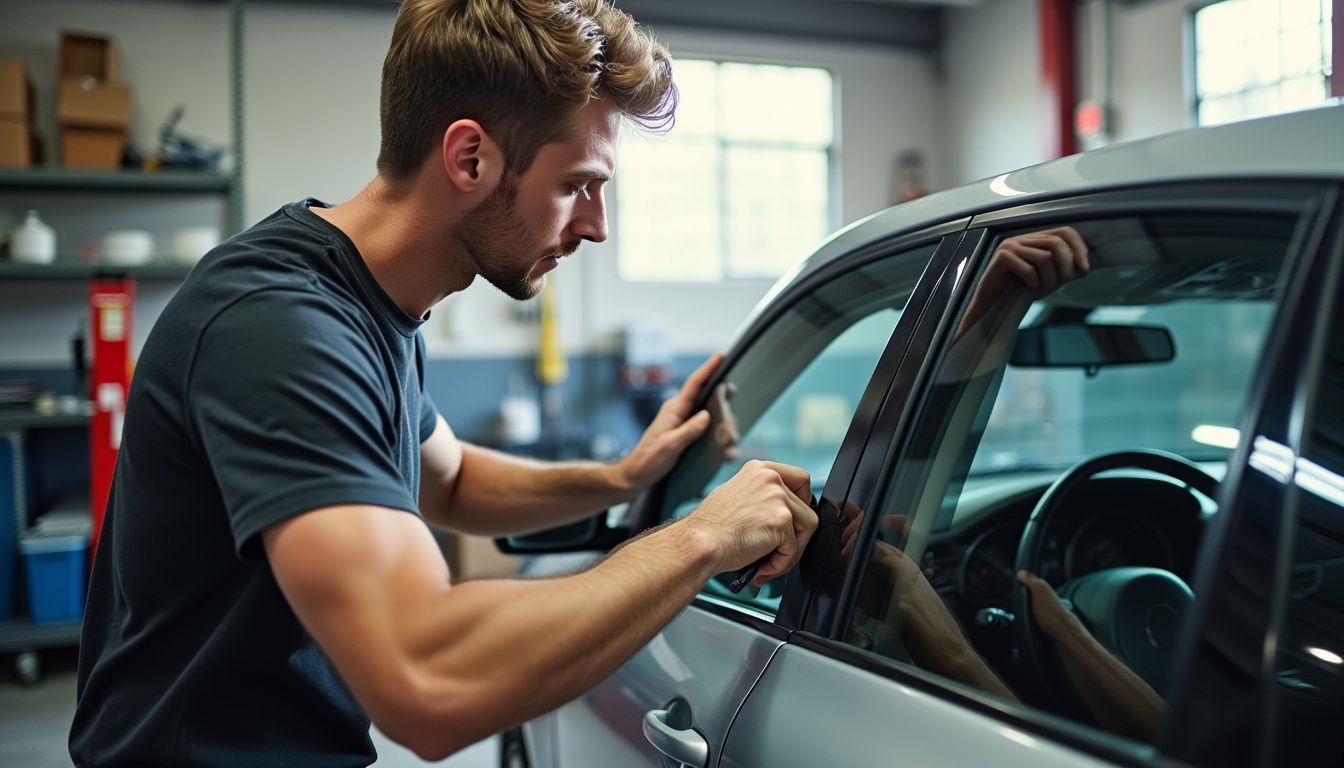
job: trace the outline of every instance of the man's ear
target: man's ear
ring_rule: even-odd
[[[476,121],[464,119],[453,122],[444,132],[442,147],[442,163],[450,184],[460,191],[467,194],[491,191],[500,181],[503,169],[502,154],[496,144]]]

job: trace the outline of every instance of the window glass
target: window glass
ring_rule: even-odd
[[[934,252],[933,244],[851,270],[796,300],[730,367],[709,406],[714,420],[706,437],[690,447],[668,479],[660,510],[663,521],[689,514],[706,494],[734,475],[748,459],[766,459],[802,467],[810,472],[815,493],[821,491],[862,395],[920,273]],[[783,590],[783,578],[767,584],[757,596],[727,590],[732,573],[712,579],[705,591],[773,615]],[[726,428],[738,436],[730,452],[718,439]]]
[[[619,273],[624,280],[713,282],[728,279],[774,279],[808,254],[834,226],[831,214],[831,161],[835,115],[831,73],[820,68],[716,62],[678,59],[674,67],[680,95],[676,124],[666,135],[652,135],[632,129],[622,130],[614,228]]]
[[[1283,765],[1324,765],[1337,762],[1344,751],[1344,731],[1338,726],[1344,718],[1344,302],[1339,301],[1337,288],[1332,322],[1316,385],[1315,400],[1295,469],[1296,519],[1291,537],[1293,553],[1284,620],[1277,638],[1276,671],[1273,689],[1275,707],[1272,763]]]
[[[1189,583],[1201,534],[1216,511],[1215,499],[1273,311],[1285,255],[1299,225],[1292,214],[1169,214],[1085,221],[1046,230],[1005,232],[993,241],[989,259],[941,358],[903,451],[888,458],[887,479],[876,501],[875,535],[846,639],[860,648],[945,677],[951,686],[963,686],[1139,742],[1150,742],[1158,726],[1180,622],[1193,597]],[[848,505],[844,557],[853,557],[865,512]],[[1038,578],[1019,583],[1019,568]]]
[[[1196,113],[1198,125],[1208,125],[1300,109],[1323,103],[1328,96],[1332,57],[1331,28],[1332,0],[1221,0],[1194,11]]]

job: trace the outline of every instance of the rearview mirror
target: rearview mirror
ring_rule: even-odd
[[[1175,352],[1173,339],[1168,329],[1158,326],[1081,324],[1052,324],[1021,329],[1008,362],[1018,367],[1076,367],[1093,371],[1108,366],[1166,362],[1174,358]]]
[[[524,555],[607,550],[630,538],[630,529],[626,527],[611,527],[607,525],[608,514],[605,510],[595,516],[569,524],[521,536],[502,537],[494,539],[497,550],[506,554]]]

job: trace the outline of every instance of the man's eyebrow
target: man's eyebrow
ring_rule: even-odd
[[[606,170],[594,165],[576,165],[566,170],[563,175],[567,178],[582,178],[594,181],[607,182],[611,179],[610,175]]]

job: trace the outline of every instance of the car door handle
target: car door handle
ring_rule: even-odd
[[[646,713],[642,728],[646,739],[663,755],[680,764],[694,768],[704,768],[708,762],[709,746],[704,737],[690,727],[689,705],[682,701],[676,701],[667,709],[651,710]],[[684,728],[675,727],[684,724]]]

